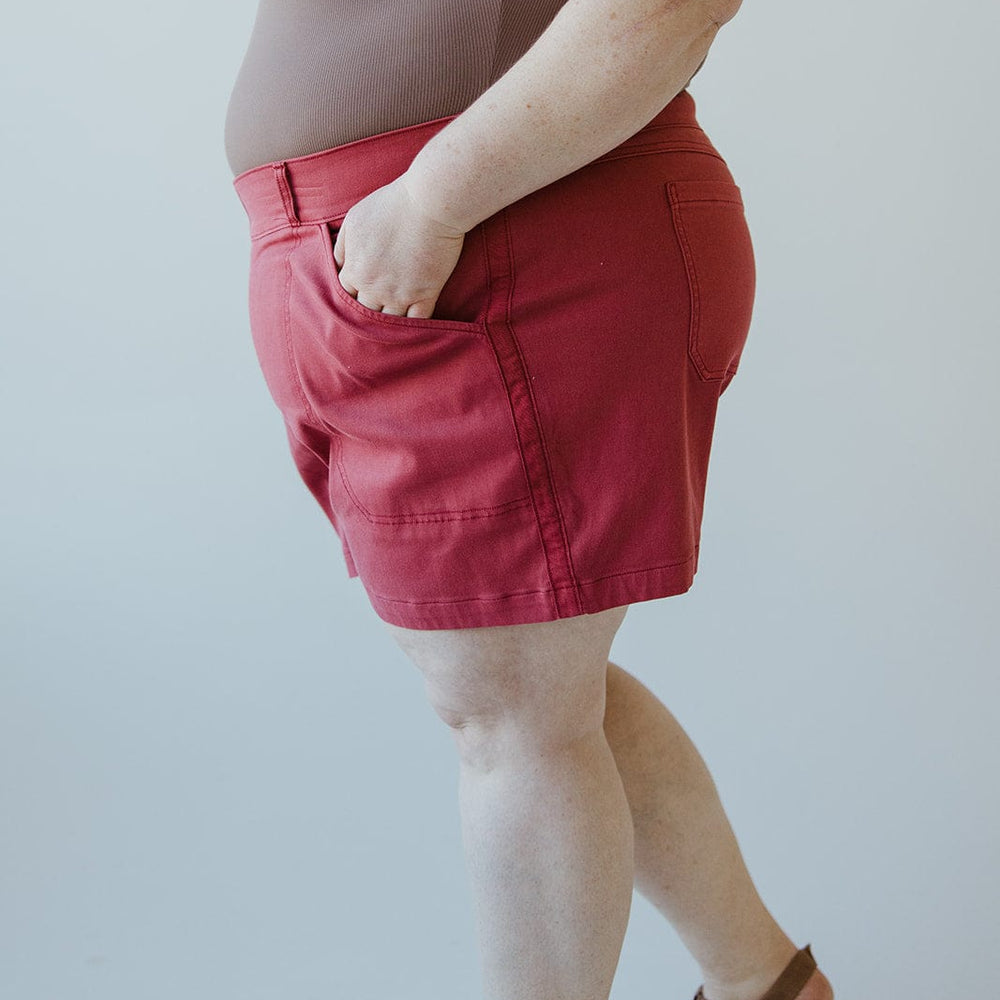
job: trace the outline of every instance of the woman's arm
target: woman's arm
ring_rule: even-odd
[[[364,306],[394,314],[428,318],[458,260],[466,231],[507,205],[586,164],[621,143],[648,123],[685,85],[701,65],[720,26],[734,16],[743,0],[568,0],[530,49],[470,106],[425,144],[403,175],[355,204],[343,220],[333,249],[342,286]]]
[[[510,203],[592,161],[641,129],[680,91],[698,69],[721,25],[734,17],[742,0],[568,0],[532,47],[476,101],[424,146],[403,178],[410,196],[429,216],[464,232]]]

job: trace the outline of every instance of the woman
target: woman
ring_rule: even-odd
[[[718,399],[736,371],[753,310],[754,264],[740,193],[724,160],[697,123],[688,84],[739,0],[407,0],[263,0],[225,122],[227,151],[251,225],[250,314],[252,336],[270,392],[282,414],[296,467],[341,539],[348,574],[359,576],[379,618],[424,676],[429,699],[454,736],[459,755],[463,842],[474,890],[487,999],[607,1000],[636,885],[672,923],[705,974],[696,1000],[830,1000],[833,992],[807,946],[798,950],[757,896],[704,761],[672,715],[640,682],[606,657],[630,603],[684,593],[696,572],[706,473]]]

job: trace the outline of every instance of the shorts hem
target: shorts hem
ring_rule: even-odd
[[[489,597],[462,598],[445,601],[408,601],[368,593],[370,602],[378,617],[390,624],[417,630],[474,628],[550,621],[569,616],[560,614],[558,608],[572,606],[565,594],[575,592],[583,614],[592,614],[615,607],[682,594],[691,588],[697,570],[698,550],[687,559],[677,564],[624,572],[560,589],[561,601],[554,588]]]

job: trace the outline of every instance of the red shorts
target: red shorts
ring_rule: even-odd
[[[696,121],[694,98],[684,89],[646,127],[607,154],[501,210],[472,229],[431,319],[385,315],[360,304],[341,287],[332,250],[339,223],[353,203],[403,173],[424,143],[452,119],[443,118],[243,172],[233,182],[250,220],[249,327],[267,386],[284,420],[294,465],[340,537],[349,576],[359,576],[377,615],[391,623],[415,629],[465,628],[552,620],[685,592],[696,574],[709,455],[718,400],[734,374],[749,330],[755,290],[754,255],[740,194],[727,165]]]

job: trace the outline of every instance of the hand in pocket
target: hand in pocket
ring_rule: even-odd
[[[390,314],[420,318],[431,318],[441,291],[457,265],[466,234],[427,216],[411,198],[401,177],[376,190],[355,204],[345,216],[337,234],[333,252],[339,271],[339,279],[346,292],[367,308]]]

